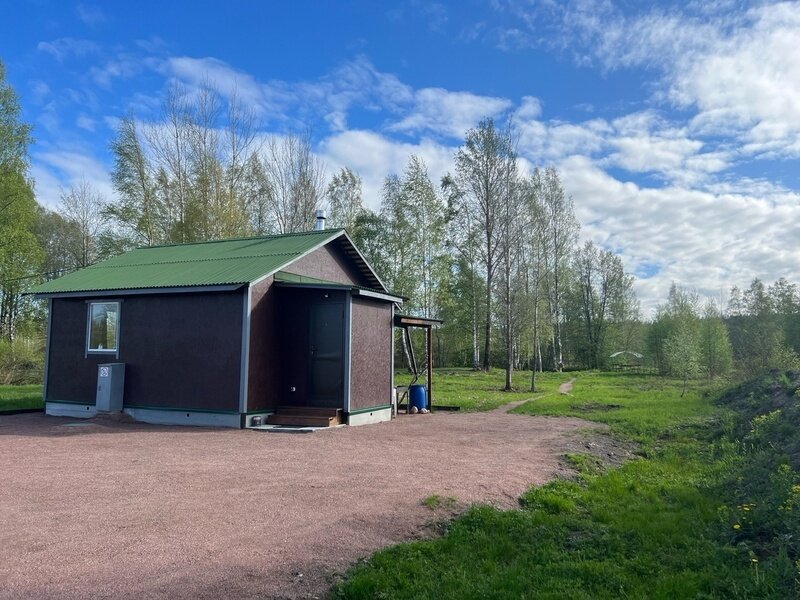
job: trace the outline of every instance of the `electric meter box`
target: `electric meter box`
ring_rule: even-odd
[[[123,397],[125,370],[125,363],[109,363],[107,364],[99,364],[98,369],[96,403],[96,408],[98,412],[121,412],[123,408]]]

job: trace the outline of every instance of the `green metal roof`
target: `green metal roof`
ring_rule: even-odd
[[[247,284],[282,268],[312,250],[342,235],[343,230],[339,229],[259,237],[139,248],[45,283],[33,289],[30,293],[43,294],[179,287]]]

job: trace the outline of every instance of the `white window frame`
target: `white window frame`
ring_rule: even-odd
[[[85,348],[86,356],[91,355],[113,355],[118,358],[119,354],[120,331],[121,315],[121,301],[117,300],[99,300],[95,301],[87,301],[87,310],[86,339]],[[93,306],[101,304],[104,305],[112,304],[116,305],[117,321],[115,336],[115,348],[111,349],[98,349],[90,347],[91,339],[92,313]]]

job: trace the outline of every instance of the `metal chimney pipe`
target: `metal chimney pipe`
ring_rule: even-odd
[[[316,210],[316,219],[315,230],[320,231],[325,230],[326,212],[325,210]]]

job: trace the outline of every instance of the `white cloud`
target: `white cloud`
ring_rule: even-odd
[[[405,168],[411,155],[415,154],[425,161],[432,181],[436,187],[443,175],[452,169],[453,148],[428,139],[422,139],[416,143],[398,142],[372,131],[352,130],[332,135],[321,142],[318,149],[320,156],[334,169],[347,166],[360,174],[363,184],[363,196],[365,205],[374,210],[380,206],[381,192],[385,177],[390,174],[400,174]]]
[[[753,155],[796,157],[800,153],[800,1],[757,3],[753,9],[742,10],[740,4],[731,2],[699,3],[667,8],[645,5],[641,12],[629,11],[624,13],[608,0],[574,0],[565,3],[509,4],[510,9],[528,28],[525,32],[525,46],[540,44],[541,36],[534,35],[545,22],[560,27],[557,43],[564,51],[573,52],[577,64],[597,63],[604,69],[650,69],[662,75],[653,99],[697,112],[689,123],[692,135],[716,135],[737,136],[744,144],[743,151]]]
[[[34,152],[32,156],[32,175],[36,182],[36,196],[38,201],[47,207],[54,208],[58,205],[62,190],[66,189],[83,181],[87,182],[108,201],[116,197],[110,178],[110,170],[108,165],[104,164],[92,156],[76,149],[56,148],[49,150]]]
[[[96,121],[90,117],[82,113],[76,118],[76,126],[87,131],[94,132],[96,128]]]
[[[414,105],[410,113],[400,121],[390,126],[390,130],[406,132],[434,132],[458,139],[463,138],[465,131],[473,127],[484,117],[496,117],[511,108],[511,102],[505,98],[475,95],[469,92],[454,92],[439,88],[423,88],[414,93]],[[526,109],[530,110],[530,103]]]
[[[87,25],[92,26],[102,23],[106,21],[106,16],[101,10],[101,9],[95,6],[91,6],[84,4],[79,4],[76,8],[77,15],[82,22]]]
[[[658,265],[658,272],[650,278],[636,280],[636,287],[646,312],[650,313],[663,299],[672,281],[696,288],[705,295],[714,296],[734,285],[745,286],[756,276],[771,281],[783,276],[795,280],[800,259],[800,248],[795,241],[800,238],[800,194],[774,187],[751,188],[735,186],[710,192],[678,185],[661,188],[648,188],[617,180],[584,157],[569,157],[559,164],[566,190],[574,196],[577,216],[584,225],[583,236],[607,247],[619,249],[629,271],[635,272],[648,266]]]
[[[34,100],[37,104],[43,102],[47,98],[50,93],[50,88],[47,83],[41,80],[35,80],[30,83],[31,92]]]
[[[621,167],[633,172],[654,172],[671,173],[677,176],[684,171],[687,160],[698,152],[703,145],[702,142],[688,139],[676,132],[675,135],[666,135],[656,136],[646,135],[617,137],[610,141],[612,146],[616,151],[608,159],[610,163]]]
[[[142,72],[147,65],[147,61],[136,55],[125,53],[120,53],[114,58],[105,62],[102,66],[95,66],[90,69],[89,75],[96,84],[102,88],[107,89],[111,88],[114,79],[128,79]]]
[[[754,8],[749,14],[750,22],[718,40],[713,46],[686,58],[677,71],[671,74],[670,96],[681,105],[697,107],[698,113],[693,123],[701,130],[731,130],[740,131],[749,152],[758,153],[762,150],[782,150],[795,157],[800,148],[800,4],[796,2]]]
[[[229,96],[235,89],[241,103],[264,118],[281,123],[289,122],[296,128],[322,117],[333,131],[346,130],[348,113],[354,106],[371,111],[396,111],[400,105],[406,104],[413,99],[412,90],[394,75],[380,72],[363,56],[344,63],[330,73],[316,80],[291,82],[276,80],[262,82],[216,58],[171,57],[161,63],[159,70],[173,79],[194,88],[206,83],[214,86],[222,95]]]
[[[68,37],[64,37],[47,42],[43,41],[37,44],[37,50],[53,56],[58,62],[62,62],[71,56],[78,57],[84,57],[99,52],[99,46],[91,40],[79,39]]]

